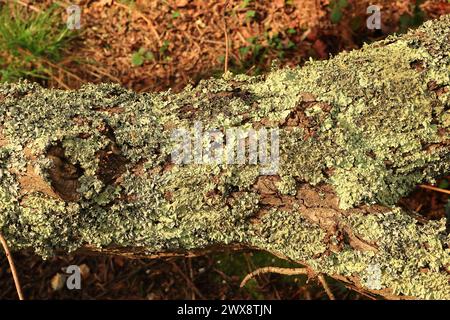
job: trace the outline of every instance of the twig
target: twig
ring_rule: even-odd
[[[46,63],[51,66],[57,69],[58,69],[64,73],[65,73],[70,76],[71,76],[77,80],[82,83],[84,82],[83,79],[82,79],[75,74],[56,64],[55,64],[48,60],[44,58],[39,58],[41,59]]]
[[[185,259],[185,264],[187,259],[187,263],[189,272],[189,278],[190,278],[192,282],[192,280],[194,277],[194,275],[192,267],[192,258],[189,258]],[[195,300],[195,292],[192,288],[191,299],[194,300]]]
[[[121,82],[120,79],[119,79],[113,75],[103,70],[98,66],[93,65],[95,64],[89,63],[87,68],[84,71],[98,78],[100,78],[102,74],[103,75],[116,82],[119,83]],[[92,69],[93,71],[89,70]]]
[[[447,190],[431,186],[427,185],[419,185],[420,188],[426,189],[439,192],[443,193],[448,194],[450,195],[450,190]]]
[[[372,300],[377,300],[377,298],[370,293],[364,291],[351,284],[343,282],[342,282],[344,286],[348,289],[356,292]]]
[[[43,57],[36,56],[36,58],[39,64],[46,64],[68,75],[73,77],[79,81],[83,83],[84,81],[80,78],[71,72],[60,66],[51,62],[45,58]],[[67,90],[70,90],[70,87],[61,80],[56,77],[53,73],[53,72],[49,70],[48,71],[46,67],[43,71],[44,72],[48,75],[50,79],[52,79],[58,83],[59,85]],[[18,48],[18,51],[26,55],[31,56],[33,55],[29,50],[21,48]]]
[[[290,268],[270,267],[264,267],[257,269],[245,276],[240,285],[241,288],[245,286],[247,282],[256,276],[266,273],[274,273],[286,275],[299,275],[303,274],[307,275],[309,270],[306,268]]]
[[[204,43],[202,42],[209,43],[219,45],[223,45],[224,42],[222,41],[217,41],[203,38],[194,36],[191,35],[192,39],[199,40],[200,43]]]
[[[198,296],[200,299],[204,300],[205,298],[198,289],[193,282],[180,268],[175,262],[171,262],[172,265],[180,275],[184,278],[187,283],[191,288]]]
[[[414,211],[417,213],[419,213],[423,206],[423,204],[419,204],[419,205]]]
[[[318,277],[319,280],[328,296],[330,300],[335,300],[335,296],[334,295],[330,289],[326,281],[324,276],[321,274],[319,274]]]
[[[53,74],[53,73],[46,70],[43,71],[51,78],[49,79],[51,79],[55,80],[61,87],[67,90],[70,90],[70,87],[67,85],[61,80]]]
[[[228,71],[229,50],[228,28],[227,26],[226,17],[226,11],[228,4],[229,0],[227,0],[225,3],[223,11],[223,20],[225,39],[225,51],[224,68],[224,72],[227,73]]]
[[[0,234],[0,241],[3,247],[9,264],[17,292],[20,300],[24,300],[24,298],[17,273],[14,263],[13,259],[9,250],[7,243],[2,234]]]

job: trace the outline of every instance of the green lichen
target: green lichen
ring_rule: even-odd
[[[307,261],[313,257],[321,254],[325,252],[326,246],[323,241],[326,233],[318,226],[309,222],[297,212],[288,215],[284,212],[273,210],[261,218],[261,223],[255,225],[250,229],[251,239],[250,244],[268,250],[268,251],[281,253],[295,261]]]
[[[277,182],[277,187],[280,193],[284,195],[295,195],[297,192],[297,188],[296,181],[293,177],[289,176],[282,176],[281,181]]]
[[[421,226],[417,221],[397,208],[387,213],[372,215],[354,214],[342,219],[342,223],[351,227],[359,238],[370,243],[376,243],[378,251],[356,251],[349,247],[340,252],[331,255],[314,262],[315,266],[327,273],[344,275],[349,276],[357,274],[363,279],[367,279],[369,273],[375,268],[380,270],[379,289],[391,288],[395,294],[401,294],[420,297],[428,299],[450,299],[449,277],[445,271],[450,264],[450,249],[444,245],[450,239],[445,230],[445,219],[430,222]],[[370,288],[370,284],[365,286]]]
[[[281,175],[293,176],[311,183],[328,182],[333,184],[340,199],[340,206],[345,209],[364,202],[376,202],[386,204],[393,204],[410,190],[412,186],[424,180],[432,180],[434,175],[449,169],[450,162],[440,161],[443,155],[449,152],[445,145],[430,152],[423,147],[443,142],[439,129],[448,128],[448,102],[440,102],[428,88],[428,84],[435,83],[445,87],[449,85],[450,66],[448,32],[442,32],[429,23],[425,28],[426,37],[422,39],[407,37],[400,39],[392,38],[350,53],[341,54],[329,61],[312,63],[300,69],[273,71],[264,81],[249,85],[249,90],[259,98],[258,103],[263,106],[262,112],[272,112],[291,109],[302,102],[299,92],[309,92],[320,102],[332,106],[331,110],[318,131],[318,136],[304,142],[300,133],[290,133],[282,146],[284,153]],[[315,105],[306,110],[306,115],[313,118],[322,111]],[[411,66],[419,60],[428,70],[422,73]],[[321,173],[325,170],[334,170],[330,179]],[[281,92],[274,100],[274,92]],[[437,122],[435,116],[442,120]]]

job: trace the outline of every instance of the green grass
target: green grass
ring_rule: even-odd
[[[349,4],[347,0],[334,0],[330,2],[330,7],[331,11],[330,16],[332,23],[336,24],[340,22],[343,17],[344,13],[343,12],[344,10]]]
[[[285,260],[283,260],[269,253],[261,251],[255,251],[250,253],[240,252],[217,253],[213,256],[215,261],[215,267],[220,270],[225,274],[231,277],[237,275],[241,281],[249,272],[261,267],[272,266],[288,268],[302,267],[299,264]],[[257,280],[258,279],[251,279],[244,288],[252,297],[254,299],[264,299],[265,297]],[[286,283],[300,285],[304,284],[306,280],[306,276],[302,275],[290,277],[288,276],[282,277],[280,281]],[[219,283],[222,279],[220,276],[214,279]],[[297,283],[295,282],[295,278],[303,280]],[[252,267],[252,269],[249,269],[249,262]]]
[[[420,5],[424,3],[426,1],[422,0],[416,0],[414,4],[411,5],[411,7],[412,15],[406,13],[401,16],[400,19],[400,33],[405,33],[407,32],[409,28],[416,28],[420,26],[426,19],[426,15],[424,11],[421,10]]]
[[[248,73],[251,69],[251,75],[258,75],[263,73],[268,70],[269,66],[268,61],[274,58],[280,61],[285,60],[286,56],[294,52],[296,45],[290,38],[298,33],[294,28],[287,28],[284,32],[271,35],[267,32],[261,35],[248,38],[247,41],[247,45],[241,46],[238,50],[238,59],[230,58],[229,63],[230,71],[235,74]],[[213,76],[220,77],[224,73],[222,69],[213,71]],[[224,55],[218,57],[218,62],[222,64],[224,63]]]
[[[27,11],[24,7],[16,5],[0,5],[0,79],[2,82],[9,81],[16,81],[22,78],[45,79],[50,78],[52,73],[49,63],[57,63],[62,58],[64,50],[75,36],[75,33],[67,28],[64,19],[57,13],[57,6],[53,6],[48,9],[37,13]]]

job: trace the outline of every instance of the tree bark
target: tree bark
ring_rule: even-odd
[[[0,230],[12,249],[32,248],[46,258],[59,250],[69,252],[79,249],[132,256],[156,256],[200,252],[226,246],[261,249],[306,266],[317,273],[324,273],[367,291],[398,298],[449,299],[449,237],[445,219],[428,221],[395,205],[400,197],[407,195],[418,183],[434,179],[450,169],[450,74],[450,16],[444,16],[402,36],[389,38],[321,62],[309,62],[302,68],[274,70],[265,76],[255,77],[227,74],[222,78],[203,81],[176,94],[171,92],[137,94],[112,84],[88,85],[77,91],[48,90],[27,82],[0,85]],[[270,175],[263,175],[259,164],[207,163],[205,156],[195,163],[175,164],[170,156],[174,148],[173,130],[183,128],[195,135],[194,124],[202,125],[204,131],[215,129],[224,133],[230,128],[279,129],[279,168]]]

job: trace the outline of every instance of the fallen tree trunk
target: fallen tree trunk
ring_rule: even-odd
[[[32,248],[45,257],[59,250],[71,251],[81,248],[109,253],[136,256],[180,254],[226,246],[262,249],[352,284],[359,288],[389,297],[450,298],[449,275],[449,236],[444,221],[425,221],[394,205],[398,199],[412,190],[416,184],[432,180],[450,169],[450,89],[450,16],[445,16],[401,37],[393,37],[323,62],[309,62],[303,68],[274,70],[264,77],[231,76],[204,81],[179,93],[136,94],[114,85],[88,85],[77,91],[48,90],[31,83],[5,84],[0,86],[0,229],[12,249]],[[194,123],[206,130],[216,129],[223,132],[231,128],[279,128],[279,150],[276,171],[263,175],[259,164],[208,162],[204,150],[196,148],[193,163],[173,163],[173,130],[194,128]]]

